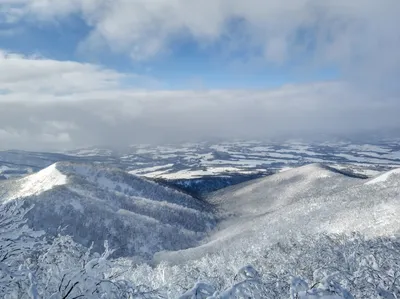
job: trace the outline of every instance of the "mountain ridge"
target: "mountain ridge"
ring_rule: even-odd
[[[389,236],[400,233],[400,222],[397,217],[400,213],[400,180],[379,186],[364,184],[367,180],[347,175],[328,166],[317,164],[311,164],[231,187],[213,193],[208,200],[215,205],[222,220],[212,234],[198,248],[191,248],[177,252],[159,253],[154,257],[156,261],[168,260],[173,263],[178,263],[185,259],[197,258],[206,254],[216,252],[220,248],[240,248],[256,242],[271,244],[306,234],[349,234],[357,231],[368,237]]]
[[[315,163],[277,173],[270,176],[250,181],[214,192],[204,202],[181,192],[120,170],[100,165],[69,162],[59,162],[43,170],[20,179],[0,182],[3,192],[0,196],[0,200],[5,203],[15,200],[23,200],[34,207],[28,214],[28,224],[37,230],[43,230],[52,235],[59,233],[59,227],[66,227],[64,233],[74,236],[75,240],[87,247],[93,241],[99,248],[106,239],[118,248],[121,256],[136,256],[147,259],[164,260],[176,261],[185,257],[201,255],[227,245],[239,246],[244,242],[260,241],[272,243],[297,234],[310,233],[347,233],[358,231],[373,236],[386,235],[399,232],[400,228],[396,215],[400,214],[399,200],[400,180],[390,179],[384,184],[366,184],[381,177],[392,178],[399,170],[388,171],[370,180],[358,178],[321,163]]]
[[[0,194],[0,199],[4,204],[16,200],[22,200],[29,206],[34,206],[28,214],[28,224],[36,230],[43,230],[52,235],[58,235],[60,227],[65,228],[63,233],[72,235],[76,241],[88,247],[91,242],[95,242],[95,248],[101,248],[104,240],[109,240],[111,245],[119,248],[118,255],[135,255],[148,258],[157,251],[166,249],[171,250],[193,246],[198,242],[215,226],[216,220],[212,212],[212,206],[206,203],[175,190],[127,173],[123,171],[97,165],[92,165],[77,163],[61,162],[52,165],[36,173],[20,179],[0,182],[0,187],[6,191]]]

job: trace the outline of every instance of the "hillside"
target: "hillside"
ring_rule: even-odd
[[[4,203],[12,202],[18,200],[24,200],[27,206],[35,205],[33,209],[28,213],[29,225],[36,230],[43,230],[54,236],[62,229],[63,234],[72,235],[76,241],[86,246],[95,243],[95,249],[101,247],[104,240],[109,240],[113,248],[118,248],[117,255],[135,255],[149,258],[155,252],[163,250],[175,250],[195,246],[216,223],[210,205],[177,191],[116,169],[87,164],[80,164],[63,162],[54,164],[36,173],[20,179],[0,182],[0,200]]]
[[[156,260],[180,260],[199,256],[218,250],[222,246],[232,245],[236,248],[245,248],[249,242],[262,242],[270,244],[301,234],[340,233],[361,232],[368,236],[390,235],[399,231],[400,223],[396,216],[400,211],[399,205],[400,173],[395,169],[368,180],[357,178],[321,164],[312,164],[283,171],[273,175],[232,186],[213,193],[203,202],[184,193],[122,171],[93,164],[59,162],[22,179],[1,181],[0,200],[5,203],[23,199],[29,207],[34,204],[34,209],[28,213],[30,226],[36,230],[43,230],[54,236],[62,229],[63,233],[72,235],[76,241],[87,247],[94,241],[96,249],[108,238],[112,246],[119,248],[117,254],[123,256],[139,256],[150,258],[157,252]]]
[[[94,293],[88,285],[112,298],[122,298],[118,292],[145,294],[145,298],[190,298],[199,293],[201,298],[243,298],[286,298],[294,283],[301,282],[296,292],[300,294],[313,285],[307,298],[353,298],[343,294],[348,290],[358,298],[375,298],[377,294],[400,294],[400,289],[393,288],[398,277],[391,275],[400,271],[399,256],[399,239],[393,236],[399,234],[400,169],[394,169],[369,179],[358,178],[351,174],[320,164],[314,164],[282,171],[273,175],[232,186],[211,194],[204,202],[178,191],[117,169],[91,164],[59,162],[23,178],[0,182],[1,214],[5,217],[3,223],[10,226],[3,239],[14,234],[15,228],[22,233],[14,247],[25,249],[25,256],[33,258],[32,246],[40,250],[41,259],[34,265],[44,298],[67,291],[60,289],[66,274],[69,278],[64,282],[68,286],[72,278],[84,287],[74,290],[73,297]],[[71,235],[74,240],[84,246],[77,245],[67,236],[56,237],[52,244],[41,242],[41,234],[23,227],[25,214],[32,229],[45,231],[51,235]],[[100,259],[103,268],[92,271],[84,260],[92,255],[94,266]],[[105,275],[112,275],[114,290],[102,285]],[[111,253],[104,240],[109,240],[112,249],[117,250],[113,257],[123,257],[105,262]],[[93,241],[95,253],[91,255],[85,252]],[[20,240],[21,235],[31,240],[26,244]],[[34,206],[33,210],[24,210],[22,203],[27,207]],[[52,271],[58,271],[61,263],[61,272],[54,276]],[[131,283],[138,288],[126,290]],[[16,268],[11,259],[7,266]],[[6,219],[16,219],[16,225]],[[120,277],[114,277],[113,273],[122,273]],[[317,284],[323,279],[331,282]],[[52,289],[46,288],[50,280]]]
[[[304,234],[337,233],[359,232],[369,237],[388,236],[400,232],[400,222],[398,218],[400,211],[400,175],[397,170],[382,174],[376,178],[368,181],[346,175],[334,169],[318,164],[309,165],[289,170],[267,177],[230,187],[216,192],[209,197],[208,201],[216,206],[219,216],[222,220],[215,231],[202,246],[175,253],[161,254],[157,255],[156,260],[167,259],[178,262],[186,258],[194,258],[210,252],[215,252],[222,248],[242,249],[249,248],[250,244],[262,244],[266,246]],[[388,176],[390,180],[385,181]]]

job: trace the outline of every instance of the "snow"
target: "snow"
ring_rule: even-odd
[[[292,154],[284,153],[272,152],[268,152],[267,155],[268,157],[277,158],[293,159],[297,159],[295,158],[297,157]]]
[[[134,212],[123,209],[119,209],[117,212],[118,214],[125,215],[131,217],[133,217],[139,221],[143,221],[150,222],[157,224],[162,224],[157,219],[144,215],[139,214]]]
[[[368,185],[371,185],[381,183],[386,181],[394,175],[399,174],[400,174],[400,168],[392,170],[380,175],[375,178],[371,180],[364,184]]]
[[[218,145],[214,145],[210,146],[210,148],[215,150],[218,151],[224,152],[227,151],[228,147],[226,145],[220,144],[216,144]]]
[[[69,203],[70,203],[75,210],[83,214],[85,211],[84,207],[83,206],[78,200],[72,199],[71,199]]]
[[[11,167],[1,165],[0,168],[0,172],[9,170],[10,168]]]
[[[284,167],[280,169],[279,172],[283,172],[293,169],[293,167]]]
[[[145,154],[151,153],[152,151],[150,149],[146,148],[141,148],[143,149],[138,149],[136,150],[136,154],[140,155]]]
[[[165,178],[165,175],[163,174],[167,174],[168,175],[169,170],[159,170],[161,171],[156,171],[148,173],[141,174],[139,173],[136,175],[142,176],[148,178],[161,178],[159,177]],[[129,173],[133,174],[132,172]]]
[[[107,156],[112,155],[112,150],[104,149],[90,148],[86,148],[88,149],[80,149],[72,151],[66,152],[69,154],[73,156],[80,157],[88,157],[103,156]]]
[[[317,153],[313,151],[310,150],[308,146],[293,145],[291,146],[290,146],[286,149],[282,149],[274,151],[276,152],[281,152],[283,153],[290,152],[298,154],[304,154],[309,156],[313,156],[317,155]]]
[[[154,160],[155,158],[155,160],[162,159],[169,159],[176,158],[179,156],[176,154],[156,154],[152,156]]]
[[[382,158],[358,156],[352,154],[338,153],[340,154],[336,154],[336,156],[344,158],[348,160],[348,161],[355,162],[369,163],[369,164],[373,163],[374,164],[386,164],[396,162],[389,158],[386,158],[383,156],[380,157]]]
[[[25,197],[35,195],[53,189],[54,187],[63,185],[67,184],[67,177],[63,174],[57,169],[57,164],[54,164],[36,173],[31,175],[30,175],[25,178],[21,179],[21,185],[18,191],[13,194],[9,199],[9,200],[21,197]]]
[[[349,167],[366,165],[381,171],[383,165],[387,170],[390,164],[400,168],[399,141],[394,140],[378,144],[351,144],[344,142],[307,143],[303,142],[244,142],[240,141],[216,143],[204,142],[161,146],[151,145],[135,145],[118,151],[102,148],[91,148],[64,152],[65,155],[46,153],[11,151],[0,152],[0,159],[3,165],[13,169],[3,173],[3,178],[21,177],[29,172],[29,168],[36,170],[44,168],[59,160],[68,161],[93,162],[111,165],[136,174],[152,178],[162,178],[166,175],[184,170],[203,169],[207,170],[211,167],[233,167],[238,169],[238,173],[245,173],[256,168],[262,168],[264,172],[277,172],[283,167],[296,167],[305,163],[348,163]],[[168,171],[163,169],[150,170],[153,166],[173,164]],[[191,178],[190,174],[179,173],[176,177]],[[206,174],[194,173],[193,177],[197,178],[201,175],[210,175]],[[219,151],[221,155],[216,154],[215,151]],[[374,175],[370,171],[369,175]]]
[[[171,179],[169,180],[200,178],[204,176],[218,176],[231,173],[252,174],[258,173],[259,169],[253,170],[245,170],[235,167],[207,167],[207,170],[183,170],[175,172],[169,173],[164,172],[162,173],[154,173],[144,174],[144,176],[149,177],[161,177],[165,179]]]
[[[188,155],[182,159],[189,161],[192,160],[213,160],[214,158],[214,157],[213,153],[199,154],[194,153],[189,155]]]
[[[321,280],[317,273],[321,267],[332,265],[347,272],[356,282],[345,287],[358,288],[362,292],[379,284],[366,280],[370,265],[362,266],[364,262],[356,250],[363,246],[378,255],[382,254],[382,237],[394,235],[400,231],[400,208],[398,204],[400,185],[400,180],[392,180],[393,176],[400,174],[400,169],[394,169],[368,181],[347,176],[323,164],[312,164],[296,168],[286,169],[273,175],[217,191],[203,202],[119,170],[87,164],[57,163],[37,173],[16,181],[0,183],[1,190],[13,187],[13,192],[29,201],[32,194],[38,195],[34,200],[41,208],[32,212],[43,227],[59,227],[57,222],[46,222],[49,218],[61,220],[74,228],[68,233],[82,236],[86,242],[103,240],[106,236],[129,251],[131,259],[132,252],[144,254],[151,266],[140,263],[128,268],[131,282],[164,291],[175,288],[173,295],[164,298],[192,298],[196,296],[212,298],[234,298],[245,294],[249,298],[288,298],[288,281],[300,272],[311,275],[305,280],[294,277],[290,286],[292,298],[353,298],[337,284],[330,283],[328,274]],[[210,166],[205,170],[181,171],[179,175],[198,175],[235,172],[242,169],[234,166]],[[378,258],[382,270],[374,267],[373,279],[380,279],[381,274],[390,278],[387,265],[393,266],[398,259],[387,260],[386,251]],[[355,231],[363,234],[364,239],[357,239],[353,245],[344,245],[354,240],[337,238],[331,234],[349,234]],[[266,275],[259,275],[255,269],[247,265],[248,261],[261,268]],[[356,298],[376,298],[374,291],[369,289],[366,297],[355,294]],[[147,167],[151,174],[158,171],[165,165]],[[312,238],[329,233],[326,241]],[[356,262],[352,261],[352,253],[358,254]],[[281,288],[279,295],[268,293]],[[304,239],[304,243],[296,243],[296,237]],[[391,254],[398,258],[398,253],[392,249]],[[221,220],[215,228],[215,217]],[[32,276],[30,290],[35,288]],[[10,198],[6,193],[0,199]],[[276,262],[275,254],[282,257]],[[66,188],[53,188],[64,184]],[[214,280],[202,282],[203,278]],[[378,184],[378,187],[365,186]],[[320,242],[326,242],[319,248]]]
[[[129,171],[130,174],[134,174],[139,175],[151,173],[159,170],[163,170],[171,168],[174,164],[167,164],[163,165],[159,165],[151,167],[137,169],[135,170]]]
[[[250,148],[251,151],[256,152],[266,152],[271,150],[271,147],[267,146],[257,146]]]
[[[352,165],[346,164],[331,164],[330,166],[338,170],[345,170],[345,171],[349,170],[353,173],[359,175],[363,175],[369,177],[374,177],[379,175],[383,172],[375,169],[370,169],[371,166],[362,164],[354,163],[350,164]]]
[[[365,180],[347,176],[321,164],[311,164],[306,166],[290,169],[273,175],[234,186],[215,192],[207,200],[214,205],[219,212],[220,218],[224,220],[219,223],[218,227],[201,246],[174,253],[158,253],[156,259],[174,262],[179,262],[183,259],[196,259],[206,254],[218,252],[218,248],[230,247],[237,248],[256,243],[271,244],[304,234],[336,233],[340,234],[345,233],[359,232],[369,237],[389,236],[400,232],[398,194],[400,187],[396,183],[385,186],[381,189],[373,189],[365,187]]]
[[[275,160],[268,160],[267,158],[264,160],[252,160],[250,159],[234,161],[229,161],[217,159],[212,161],[205,161],[204,160],[203,165],[207,166],[224,165],[229,165],[240,166],[249,168],[252,167],[256,167],[265,164],[271,164],[277,161]]]
[[[371,152],[382,153],[382,154],[390,152],[390,149],[388,149],[383,146],[367,144],[358,145],[354,144],[351,144],[344,147],[350,150],[360,151]]]
[[[39,172],[18,180],[0,182],[0,202],[7,203],[14,201],[24,201],[33,207],[29,215],[32,227],[42,229],[51,235],[58,234],[57,227],[65,227],[63,233],[73,235],[77,242],[81,242],[85,245],[93,241],[96,249],[102,246],[102,241],[107,237],[118,250],[119,256],[134,255],[149,259],[158,250],[177,250],[194,246],[201,239],[205,237],[207,232],[214,227],[216,222],[215,217],[211,212],[211,206],[188,195],[127,173],[123,171],[94,164],[85,164],[62,162],[51,165]],[[54,188],[63,184],[64,188]]]
[[[393,151],[384,156],[391,159],[396,159],[400,160],[400,151]]]

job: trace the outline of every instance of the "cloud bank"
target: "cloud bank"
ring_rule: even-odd
[[[216,138],[266,138],[290,134],[296,136],[324,133],[333,134],[345,134],[399,127],[400,36],[398,21],[400,17],[400,2],[396,0],[325,0],[288,0],[284,1],[244,0],[112,0],[0,0],[0,22],[17,27],[22,23],[31,26],[59,26],[76,16],[82,19],[90,29],[88,34],[77,47],[77,51],[110,51],[116,54],[128,54],[134,63],[173,54],[175,44],[188,38],[206,51],[209,47],[220,48],[228,56],[240,51],[245,59],[262,59],[268,65],[282,66],[289,65],[319,68],[333,66],[340,70],[342,80],[334,82],[318,82],[300,85],[285,85],[279,88],[267,90],[192,90],[170,91],[153,89],[160,82],[142,75],[123,73],[97,65],[55,60],[0,51],[0,147],[40,149],[77,147],[96,144],[119,145],[141,142],[168,142]]]
[[[398,115],[400,105],[398,101],[390,98],[378,98],[357,92],[349,85],[344,82],[322,82],[300,85],[287,85],[279,88],[267,90],[194,90],[171,91],[142,89],[126,87],[123,83],[127,75],[94,65],[50,60],[42,58],[8,54],[3,51],[0,57],[0,113],[0,143],[2,148],[23,148],[27,149],[68,148],[98,144],[120,146],[133,143],[150,142],[174,142],[212,138],[263,138],[276,137],[286,134],[300,137],[306,134],[329,133],[353,133],[358,131],[400,126]],[[139,76],[132,76],[138,80],[144,80]]]

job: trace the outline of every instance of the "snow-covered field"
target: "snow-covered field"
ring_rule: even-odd
[[[20,176],[33,171],[37,171],[59,161],[68,161],[96,163],[100,163],[119,168],[134,174],[146,177],[169,180],[198,178],[208,176],[232,175],[236,173],[257,174],[265,174],[278,171],[286,167],[295,167],[311,163],[323,163],[333,165],[342,168],[352,165],[352,170],[356,173],[372,176],[379,172],[393,168],[400,167],[400,142],[393,140],[370,144],[356,144],[349,142],[304,143],[300,142],[288,142],[282,143],[251,141],[243,141],[216,143],[192,143],[180,145],[165,145],[161,146],[149,145],[133,145],[127,148],[116,150],[101,148],[87,148],[59,153],[45,153],[14,151],[6,151],[0,152],[0,177],[7,178]]]
[[[78,298],[221,298],[398,298],[400,294],[400,167],[396,168],[396,145],[355,145],[345,144],[307,145],[296,143],[278,146],[252,142],[211,145],[187,144],[180,147],[165,146],[157,148],[144,146],[129,149],[129,153],[118,153],[97,149],[54,154],[15,152],[2,152],[2,170],[31,168],[39,171],[20,178],[9,178],[0,182],[0,293],[3,298],[67,299]],[[277,173],[219,190],[199,199],[148,179],[161,177],[172,180],[196,179],[265,170]],[[46,166],[52,159],[63,161]],[[310,163],[322,160],[327,163]]]

